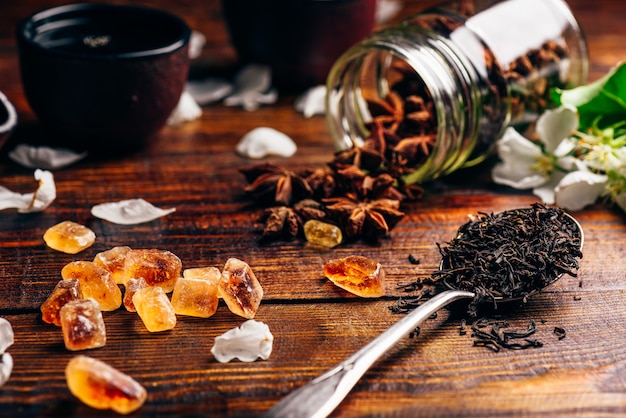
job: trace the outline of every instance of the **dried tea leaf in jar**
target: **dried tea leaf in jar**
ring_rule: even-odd
[[[49,228],[44,234],[43,239],[47,246],[58,251],[70,254],[75,254],[93,245],[96,237],[94,232],[85,226],[71,221],[64,221]]]
[[[248,319],[254,318],[263,296],[263,290],[256,276],[248,264],[241,260],[234,258],[229,258],[226,263],[222,271],[222,277],[218,287],[219,293],[231,311],[235,314]]]
[[[384,286],[385,274],[381,264],[366,257],[362,256],[349,256],[344,258],[336,259],[328,261],[324,266],[324,273],[326,277],[339,287],[358,296],[365,297],[379,297],[384,295],[385,291]]]
[[[65,280],[60,280],[46,300],[41,306],[40,309],[43,321],[57,326],[61,326],[60,315],[60,311],[63,306],[70,301],[75,300],[83,299],[82,291],[80,287],[80,283],[78,279],[69,279]]]
[[[66,280],[71,279],[75,279],[79,280],[82,292],[85,298],[92,298],[99,304],[101,311],[112,311],[118,309],[122,303],[122,295],[120,289],[114,281],[109,271],[89,261],[75,261],[64,266],[61,272],[62,278]]]
[[[93,408],[102,410],[110,409],[120,414],[128,414],[140,408],[144,403],[147,397],[147,391],[142,385],[126,374],[99,360],[82,355],[71,358],[65,369],[66,382],[70,392],[82,402]]]
[[[97,302],[94,299],[88,298],[68,302],[60,309],[60,319],[65,346],[69,350],[73,351],[98,348],[103,347],[106,343],[106,329],[100,308]]]

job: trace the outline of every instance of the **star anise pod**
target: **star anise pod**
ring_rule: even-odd
[[[347,196],[324,199],[326,210],[331,218],[338,220],[347,238],[362,238],[373,241],[377,240],[388,233],[403,217],[404,213],[399,210],[400,201],[392,199],[381,199],[360,201],[354,196]]]
[[[272,240],[280,237],[293,238],[299,234],[302,226],[302,221],[292,207],[281,206],[265,209],[261,221],[265,223],[261,238],[264,240]]]
[[[306,180],[294,172],[272,164],[267,163],[239,170],[244,174],[249,184],[243,189],[248,193],[260,201],[265,201],[271,204],[275,203],[281,205],[288,206],[294,202],[312,196],[313,191]]]

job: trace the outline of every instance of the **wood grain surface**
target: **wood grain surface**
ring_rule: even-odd
[[[355,241],[329,251],[320,251],[298,240],[260,244],[258,218],[261,213],[242,192],[246,181],[238,170],[256,163],[234,154],[235,145],[244,134],[259,126],[270,126],[291,136],[299,146],[293,158],[269,160],[286,167],[320,166],[331,160],[334,150],[323,116],[307,119],[293,109],[294,95],[281,95],[278,103],[250,112],[217,104],[206,106],[200,119],[181,126],[164,128],[146,149],[112,158],[92,157],[54,173],[58,197],[50,209],[38,214],[19,214],[9,210],[0,212],[0,315],[12,323],[16,342],[9,350],[15,363],[10,380],[0,389],[0,417],[114,417],[114,412],[92,410],[72,396],[65,383],[64,368],[76,353],[65,350],[60,329],[42,321],[39,308],[59,279],[62,266],[73,260],[91,260],[96,253],[118,245],[171,250],[181,258],[184,268],[211,266],[221,268],[230,256],[248,261],[262,284],[266,295],[255,318],[268,324],[275,338],[272,354],[268,361],[218,363],[209,352],[215,337],[243,322],[222,304],[211,319],[180,317],[173,331],[149,334],[137,316],[122,309],[104,314],[107,331],[107,346],[84,353],[105,361],[136,379],[148,389],[148,401],[132,417],[258,417],[288,393],[348,357],[400,318],[389,309],[403,293],[397,286],[429,275],[440,263],[436,244],[450,240],[469,214],[523,207],[537,201],[531,194],[497,186],[489,180],[489,162],[428,185],[423,199],[402,206],[407,214],[390,235],[374,246]],[[536,321],[542,347],[518,351],[474,347],[471,334],[458,332],[465,314],[462,306],[444,309],[422,326],[420,336],[404,339],[363,377],[332,417],[499,416],[626,416],[626,215],[600,204],[574,214],[584,228],[585,244],[578,277],[564,277],[522,306],[504,307],[496,313],[517,327],[525,327],[530,319]],[[24,193],[34,190],[33,172],[10,161],[5,153],[19,142],[37,141],[42,133],[22,93],[14,35],[17,21],[36,10],[64,3],[59,0],[3,0],[0,4],[0,88],[17,107],[21,124],[0,155],[0,185]],[[626,5],[614,0],[572,0],[568,2],[587,36],[591,60],[591,79],[597,79],[626,55]],[[206,47],[191,72],[234,66],[238,57],[228,41],[219,1],[180,1],[156,0],[132,2],[171,10],[208,37]],[[359,299],[336,287],[322,275],[324,262],[356,253],[382,262],[387,274],[386,297],[374,300]],[[97,203],[142,197],[159,207],[176,207],[176,212],[164,218],[136,226],[115,225],[92,217],[89,209]],[[93,228],[98,238],[92,247],[74,256],[47,249],[41,237],[47,228],[67,218]],[[436,2],[406,0],[399,19]],[[553,328],[565,328],[567,337],[559,340]],[[412,265],[409,254],[421,261]]]

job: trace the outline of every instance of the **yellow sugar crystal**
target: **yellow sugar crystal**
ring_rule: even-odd
[[[263,290],[258,280],[249,265],[243,261],[235,258],[230,258],[227,261],[222,272],[222,277],[219,283],[218,288],[220,295],[233,313],[248,319],[254,318],[263,296]]]
[[[160,286],[167,294],[173,290],[176,280],[181,276],[182,266],[181,260],[174,254],[167,250],[151,249],[132,249],[126,253],[124,280],[125,281],[131,278],[144,278],[149,286]]]
[[[101,311],[96,301],[90,298],[86,299],[74,300],[67,303],[60,309],[60,319],[65,347],[69,350],[73,351],[98,348],[103,347],[106,343],[106,330]]]
[[[46,300],[41,306],[40,309],[43,321],[57,326],[61,326],[60,315],[61,308],[69,301],[82,299],[83,295],[80,286],[80,282],[76,279],[70,279],[66,280],[60,280]]]
[[[190,278],[206,280],[217,285],[221,278],[221,273],[219,269],[215,267],[203,267],[199,268],[191,268],[183,270],[183,278]]]
[[[102,311],[113,311],[120,307],[122,303],[122,296],[121,291],[113,279],[108,270],[98,266],[90,261],[77,261],[68,263],[62,270],[61,275],[63,279],[75,279],[79,280],[82,292],[85,298],[93,298],[98,302]]]
[[[137,290],[144,288],[148,286],[145,280],[142,278],[134,279],[136,278],[130,278],[125,284],[125,291],[123,299],[123,303],[127,311],[132,312],[136,312],[136,309],[132,300],[133,295],[135,294]]]
[[[165,292],[161,287],[155,286],[150,286],[144,288],[138,289],[132,297],[132,301],[140,317],[148,331],[153,332],[159,332],[173,329],[176,324],[176,316],[172,305]]]
[[[143,405],[147,397],[147,390],[134,379],[102,361],[82,355],[71,358],[65,369],[66,383],[71,393],[82,402],[92,408],[103,410],[110,409],[120,414],[128,414],[137,410]]]
[[[305,238],[311,244],[325,248],[333,248],[342,243],[343,236],[340,228],[332,224],[313,219],[306,221],[303,227]]]
[[[217,289],[217,284],[211,282],[207,280],[188,278],[178,278],[172,294],[171,303],[176,314],[183,315],[206,318],[210,317],[216,312],[218,304]]]
[[[70,221],[64,221],[51,227],[45,231],[43,238],[47,246],[58,251],[70,254],[75,254],[91,246],[95,241],[95,233],[90,229],[83,225]]]
[[[125,280],[124,272],[126,255],[131,248],[127,246],[118,246],[99,253],[94,257],[93,262],[97,265],[106,269],[110,272],[116,284],[123,284]]]
[[[324,266],[324,273],[326,277],[339,287],[361,297],[380,297],[384,295],[385,291],[384,286],[385,274],[381,264],[368,258],[361,256],[350,256],[343,258],[328,261]]]

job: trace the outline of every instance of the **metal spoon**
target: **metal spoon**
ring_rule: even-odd
[[[263,417],[268,418],[323,418],[328,416],[341,402],[367,370],[386,352],[401,339],[416,329],[416,327],[438,310],[459,299],[470,299],[476,297],[473,292],[461,290],[447,290],[438,294],[415,309],[368,344],[355,353],[345,361],[291,393],[266,413]],[[580,236],[580,250],[583,245],[583,231],[579,223],[572,217],[566,214],[577,230]],[[549,284],[554,283],[561,275],[553,279]],[[503,302],[510,300],[499,298]]]

